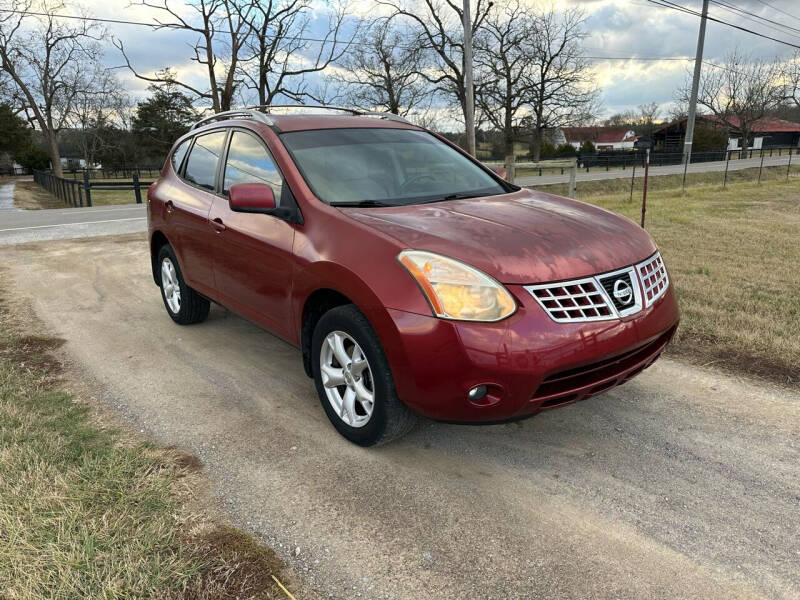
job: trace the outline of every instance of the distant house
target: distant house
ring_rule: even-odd
[[[766,117],[753,122],[750,127],[750,138],[745,145],[742,139],[742,132],[738,129],[739,121],[736,117],[730,117],[727,122],[714,115],[697,115],[697,121],[702,122],[713,128],[726,130],[728,138],[727,150],[744,149],[759,149],[763,147],[798,147],[800,143],[800,124],[772,117]],[[661,127],[653,133],[653,141],[656,149],[671,152],[682,152],[687,120],[683,119]]]
[[[637,138],[636,133],[627,127],[593,127],[565,127],[561,129],[565,142],[571,144],[578,150],[585,142],[590,141],[599,150],[622,150],[633,149]]]

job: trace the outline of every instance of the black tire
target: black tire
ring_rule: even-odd
[[[187,325],[202,322],[207,318],[210,308],[210,302],[199,294],[185,283],[175,252],[168,243],[160,248],[157,258],[159,287],[161,291],[161,296],[168,314],[176,324]],[[176,272],[180,293],[180,306],[178,311],[174,312],[167,301],[162,266],[166,258],[170,261]]]
[[[355,444],[365,447],[384,444],[404,435],[412,429],[418,417],[400,401],[397,395],[388,361],[377,336],[366,318],[353,304],[335,307],[323,315],[317,324],[312,337],[312,351],[311,360],[314,379],[320,401],[330,421],[340,434]],[[374,399],[373,411],[369,421],[361,427],[353,427],[343,421],[336,412],[327,397],[320,371],[320,360],[323,344],[328,334],[335,331],[344,332],[355,340],[361,348],[371,368]]]

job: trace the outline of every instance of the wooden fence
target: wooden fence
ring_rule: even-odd
[[[146,188],[153,182],[149,181],[140,181],[138,172],[134,170],[130,181],[114,181],[91,179],[88,171],[84,171],[82,180],[70,177],[57,177],[49,171],[36,170],[33,174],[35,182],[43,187],[66,204],[75,207],[92,207],[92,191],[132,191],[137,204],[142,204],[142,188]]]

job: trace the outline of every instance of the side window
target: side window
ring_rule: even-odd
[[[223,191],[226,195],[232,185],[243,183],[264,183],[269,185],[272,189],[277,203],[279,203],[283,184],[282,178],[275,164],[263,144],[254,136],[241,131],[236,131],[232,134],[225,167],[223,185]]]
[[[191,141],[191,137],[181,143],[175,150],[172,154],[171,160],[173,169],[177,173],[179,170],[184,157],[189,147]]]
[[[213,191],[218,160],[221,155],[227,133],[224,129],[208,134],[197,136],[194,144],[187,160],[184,177],[188,181],[199,186]]]

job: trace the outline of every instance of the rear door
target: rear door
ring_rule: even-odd
[[[214,201],[219,160],[224,148],[228,133],[228,129],[221,129],[196,136],[190,149],[181,173],[182,181],[173,188],[166,208],[169,225],[176,243],[176,250],[180,259],[184,277],[188,284],[202,292],[209,293],[215,288],[213,265],[213,255],[214,233],[209,225],[209,214]]]
[[[295,230],[293,224],[271,215],[233,212],[227,200],[228,191],[232,185],[240,183],[263,183],[271,186],[278,206],[290,193],[277,166],[263,141],[251,132],[240,129],[232,129],[224,165],[221,169],[220,196],[216,197],[209,217],[211,226],[216,232],[214,263],[216,286],[223,303],[247,317],[261,323],[278,334],[290,338],[293,330],[290,302],[293,262],[292,248]]]

